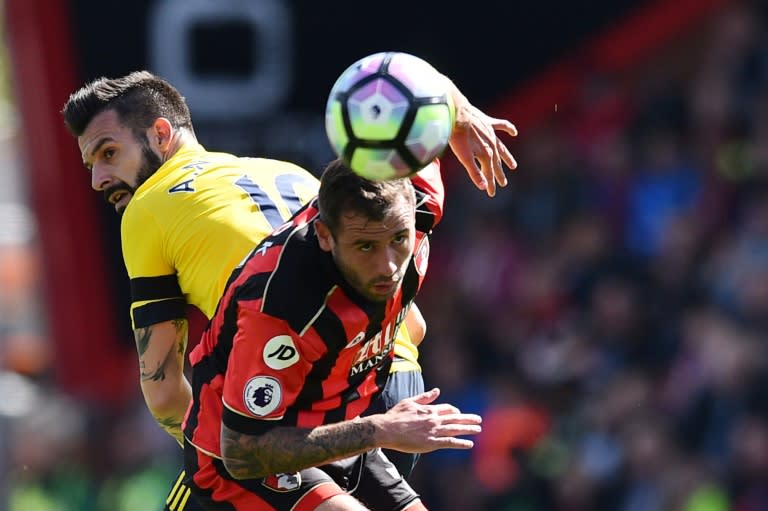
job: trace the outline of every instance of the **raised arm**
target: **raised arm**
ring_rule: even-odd
[[[450,404],[431,404],[440,395],[437,388],[416,396],[403,400],[385,413],[312,428],[277,427],[259,435],[243,434],[222,424],[221,437],[222,457],[225,466],[230,474],[237,479],[257,478],[276,473],[289,473],[356,455],[377,447],[387,448],[414,453],[422,453],[444,448],[469,449],[474,443],[457,435],[472,435],[481,432],[481,418],[473,414],[464,414]]]
[[[184,374],[184,357],[188,336],[188,321],[184,319],[174,319],[135,329],[134,332],[139,360],[141,390],[148,408],[160,426],[181,444],[183,440],[181,425],[187,408],[192,398],[191,387]]]
[[[498,136],[497,131],[502,131],[512,136],[517,136],[517,128],[507,120],[491,117],[472,105],[459,89],[446,77],[450,83],[451,93],[456,109],[456,120],[454,129],[449,142],[452,151],[468,173],[470,178],[479,189],[486,191],[489,196],[495,196],[496,185],[506,186],[507,179],[504,173],[503,163],[511,169],[517,168],[517,163],[502,140]]]

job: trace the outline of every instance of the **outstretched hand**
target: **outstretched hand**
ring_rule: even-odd
[[[474,444],[471,440],[457,437],[464,435],[474,435],[480,433],[482,418],[475,414],[465,414],[451,404],[433,404],[440,394],[437,388],[401,401],[379,417],[379,430],[383,436],[379,446],[411,453],[423,453],[445,448],[466,449],[472,448]]]
[[[492,198],[495,194],[497,185],[504,187],[507,183],[507,179],[504,173],[503,164],[507,165],[510,169],[515,169],[518,165],[506,146],[498,136],[497,131],[503,131],[514,137],[518,133],[516,128],[510,121],[491,117],[469,103],[463,96],[461,103],[457,104],[455,127],[450,139],[450,147],[457,158],[467,171],[471,180],[479,189],[485,190]]]

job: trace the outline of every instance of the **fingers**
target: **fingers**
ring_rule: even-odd
[[[440,438],[434,438],[432,442],[432,450],[445,449],[470,449],[474,446],[474,442],[472,440],[453,437],[444,437]]]
[[[414,396],[409,399],[419,404],[429,404],[435,401],[439,397],[440,393],[440,388],[434,388],[430,390]]]
[[[457,123],[449,142],[452,150],[477,188],[485,191],[491,197],[495,196],[497,184],[502,187],[506,186],[508,182],[504,170],[504,164],[513,170],[518,167],[516,161],[501,139],[498,132],[504,132],[511,136],[518,136],[517,126],[505,119],[491,117],[467,102],[463,109],[462,121]]]
[[[393,435],[390,441],[385,441],[379,445],[406,452],[429,452],[434,450],[447,448],[468,449],[473,447],[473,441],[457,437],[480,434],[482,430],[482,417],[472,413],[463,413],[456,407],[447,403],[431,404],[440,392],[436,388],[410,398],[405,398],[383,415],[390,417]]]
[[[496,171],[493,167],[494,158],[493,155],[493,151],[489,148],[484,148],[483,150],[478,152],[476,156],[482,177],[486,185],[485,190],[488,196],[491,197],[495,196],[497,179],[496,178]]]
[[[481,433],[482,429],[480,425],[476,424],[451,424],[447,425],[442,425],[435,428],[434,433],[434,437],[449,437],[471,435],[475,435]]]
[[[497,131],[503,131],[507,133],[512,136],[517,136],[518,132],[516,126],[509,121],[504,119],[492,118],[491,117],[490,121],[493,128]]]
[[[465,169],[471,180],[476,187],[481,190],[486,190],[487,186],[487,181],[484,177],[480,167],[476,161],[472,151],[469,147],[468,141],[463,139],[452,142],[452,149],[457,159]]]
[[[500,119],[488,118],[487,125],[488,129],[477,130],[474,137],[477,143],[472,152],[477,161],[475,168],[479,167],[481,178],[486,187],[477,186],[481,189],[485,189],[490,198],[496,195],[496,186],[506,187],[508,183],[504,168],[504,163],[513,170],[517,167],[517,163],[504,143],[496,134],[496,130],[504,131],[513,136],[517,136],[517,129],[511,122]]]
[[[491,197],[495,196],[496,190],[496,185],[502,186],[506,186],[507,182],[503,167],[501,163],[502,161],[499,149],[500,140],[491,135],[489,144],[484,142],[482,148],[476,151],[476,157],[478,161],[482,177],[487,184],[485,189],[487,194]]]
[[[443,424],[448,425],[462,425],[479,426],[482,422],[482,417],[476,414],[468,413],[460,413],[460,412],[448,417],[444,417],[444,421]]]
[[[428,440],[431,446],[437,449],[453,448],[456,449],[470,449],[475,445],[472,440],[456,437],[478,434],[482,432],[481,424],[481,418],[474,414],[458,414],[455,416],[451,417],[449,421],[433,428],[432,435]]]
[[[430,409],[434,411],[438,415],[454,415],[462,413],[458,408],[450,404],[445,403],[438,404],[432,405]]]
[[[517,168],[517,163],[515,159],[510,152],[504,143],[499,140],[497,144],[497,149],[501,156],[502,161],[511,169],[514,170]]]

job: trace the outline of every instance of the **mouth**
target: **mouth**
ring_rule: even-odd
[[[125,190],[118,190],[111,194],[108,199],[109,203],[115,206],[115,210],[119,212],[125,209],[131,197],[131,193]]]
[[[386,281],[384,282],[379,282],[375,283],[372,287],[376,294],[381,295],[388,295],[394,293],[400,281]]]

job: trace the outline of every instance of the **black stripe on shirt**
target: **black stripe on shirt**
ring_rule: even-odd
[[[178,298],[183,296],[176,274],[148,277],[138,277],[130,279],[132,302]]]
[[[134,328],[143,328],[155,324],[175,319],[186,318],[186,301],[182,298],[173,298],[149,303],[132,309]]]
[[[274,429],[274,421],[261,420],[241,415],[233,411],[226,407],[223,407],[222,423],[229,428],[240,433],[249,435],[258,436]]]
[[[301,409],[311,409],[312,404],[322,399],[323,395],[322,383],[326,380],[337,360],[338,354],[345,346],[347,341],[344,326],[341,320],[326,307],[313,324],[314,329],[329,349],[322,357],[315,362],[305,379],[303,387],[296,399],[295,406]]]

